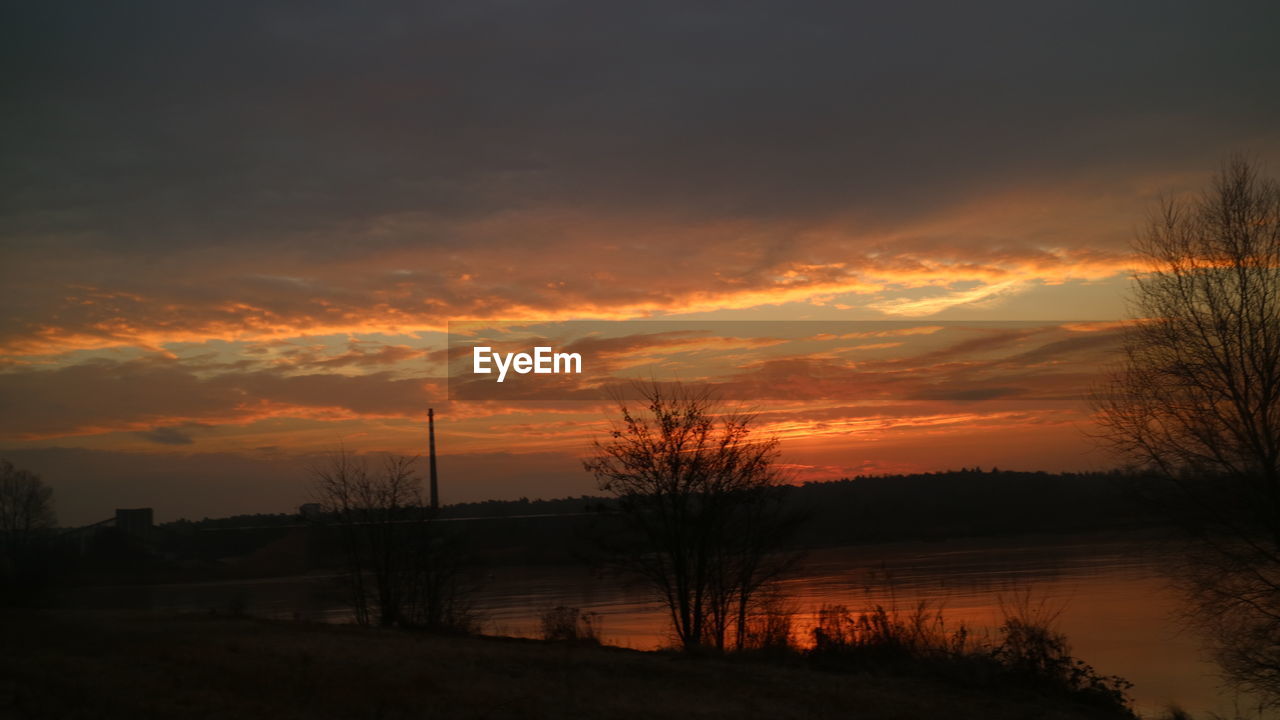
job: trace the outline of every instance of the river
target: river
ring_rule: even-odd
[[[1102,673],[1120,675],[1135,684],[1131,692],[1140,713],[1154,715],[1173,702],[1200,718],[1210,711],[1229,716],[1257,717],[1248,700],[1220,689],[1213,665],[1204,660],[1197,637],[1178,622],[1178,600],[1162,571],[1164,546],[1155,535],[1130,534],[1058,536],[884,544],[819,549],[809,552],[780,587],[796,615],[797,635],[804,635],[816,609],[824,604],[843,604],[854,610],[877,604],[909,612],[921,601],[942,608],[949,626],[962,622],[979,634],[997,631],[1004,606],[1028,601],[1058,613],[1058,628],[1068,636],[1074,653]],[[635,583],[572,566],[523,566],[488,568],[473,599],[487,633],[536,637],[541,613],[560,604],[595,613],[605,642],[646,650],[670,644],[666,612]],[[332,588],[333,578],[310,576],[233,582],[87,588],[78,593],[74,605],[127,609],[244,611],[255,615],[341,621],[347,617]]]

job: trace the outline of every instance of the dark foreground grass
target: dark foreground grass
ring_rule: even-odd
[[[1108,717],[1098,711],[1015,690],[971,689],[927,678],[824,672],[808,668],[515,639],[455,637],[225,617],[6,611],[0,613],[0,717],[35,718],[626,718],[851,718],[1060,719]]]

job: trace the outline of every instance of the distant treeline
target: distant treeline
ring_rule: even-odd
[[[798,542],[811,545],[1010,534],[1036,532],[1072,532],[1133,527],[1160,522],[1137,499],[1138,478],[1117,471],[1102,473],[1059,473],[988,470],[963,468],[957,471],[902,475],[857,476],[836,481],[812,482],[786,489],[789,505],[807,518]],[[533,516],[571,516],[610,511],[611,498],[584,495],[575,498],[495,500],[447,505],[440,510],[440,518],[456,520],[486,518],[486,530],[505,536],[500,519]],[[218,529],[296,525],[307,522],[299,514],[261,514],[168,523],[169,529]]]
[[[801,541],[816,545],[911,539],[925,539],[1046,532],[1076,532],[1134,527],[1162,522],[1138,500],[1141,478],[1116,471],[1104,473],[1055,473],[971,469],[907,475],[859,476],[832,482],[807,483],[790,491],[791,504],[808,518]]]
[[[909,540],[927,540],[1040,533],[1076,533],[1137,528],[1162,522],[1137,501],[1140,478],[1120,473],[1050,473],[973,469],[924,474],[856,477],[783,488],[789,508],[805,519],[792,543],[803,548]],[[174,581],[211,578],[290,575],[341,566],[343,547],[338,526],[316,505],[296,513],[262,514],[172,522],[141,530],[102,526],[63,531],[53,549],[68,583]],[[599,539],[617,530],[611,499],[586,495],[572,498],[499,500],[449,505],[441,509],[442,531],[455,538],[479,565],[591,563],[595,558]]]

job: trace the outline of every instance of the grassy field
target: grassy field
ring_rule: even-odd
[[[503,638],[445,637],[347,627],[277,622],[232,617],[5,611],[0,617],[0,716],[24,718],[643,718],[906,718],[1061,719],[1098,717],[1096,710],[1062,705],[1031,694],[982,692],[926,679],[830,673],[805,668]]]

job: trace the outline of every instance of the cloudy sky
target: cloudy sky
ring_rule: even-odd
[[[66,524],[98,520],[116,506],[153,505],[162,519],[289,509],[306,500],[306,460],[326,448],[420,452],[426,407],[438,408],[445,501],[576,494],[593,489],[576,460],[604,417],[601,407],[447,402],[440,362],[448,321],[699,320],[891,321],[945,329],[876,342],[854,337],[742,362],[740,369],[794,390],[762,418],[785,437],[786,461],[800,478],[979,465],[1055,470],[1110,467],[1090,441],[1082,396],[1114,347],[1131,262],[1127,245],[1159,197],[1196,191],[1232,151],[1280,164],[1279,7],[1274,3],[1053,3],[961,4],[496,2],[327,4],[264,1],[249,3],[21,3],[0,27],[5,99],[0,206],[0,452],[47,477]]]

